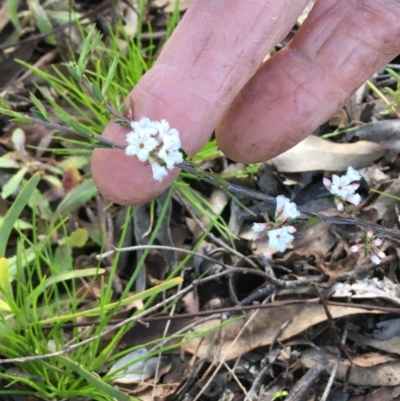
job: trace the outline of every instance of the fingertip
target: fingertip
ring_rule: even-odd
[[[118,204],[127,206],[140,205],[146,203],[160,194],[170,185],[179,173],[179,169],[169,170],[169,175],[161,182],[154,179],[151,167],[139,161],[136,157],[128,156],[120,149],[110,149],[98,148],[94,150],[91,161],[91,170],[95,185],[103,195],[112,201]],[[117,124],[110,122],[103,133],[103,137],[123,144],[127,129]]]

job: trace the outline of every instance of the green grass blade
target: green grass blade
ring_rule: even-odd
[[[30,294],[28,295],[27,300],[36,298],[48,287],[58,283],[73,279],[78,278],[93,276],[97,274],[101,275],[105,273],[105,269],[89,268],[84,269],[69,271],[58,274],[52,276],[47,279]]]
[[[151,297],[153,297],[160,293],[180,284],[184,280],[180,277],[176,277],[152,288],[128,297],[120,301],[119,301],[104,305],[103,307],[97,307],[92,309],[74,313],[62,316],[57,316],[47,319],[40,321],[40,324],[47,324],[56,323],[60,321],[66,320],[70,320],[77,317],[98,315],[102,310],[110,310],[117,307],[122,306],[128,305],[131,303]]]
[[[52,217],[51,222],[51,226],[53,226],[56,220],[61,216],[65,216],[69,213],[83,205],[99,192],[94,184],[93,179],[87,179],[77,186],[75,187],[66,195],[58,206]]]
[[[32,177],[22,189],[20,193],[8,211],[0,227],[0,257],[4,257],[5,255],[6,248],[10,234],[14,226],[23,210],[29,201],[29,199],[37,185],[39,181],[39,174],[32,175]]]
[[[93,374],[87,370],[82,366],[68,358],[63,356],[55,357],[60,363],[76,373],[83,378],[88,382],[93,385],[94,388],[105,393],[119,401],[130,401],[135,399],[130,397],[126,394],[110,385],[104,382],[98,377]]]

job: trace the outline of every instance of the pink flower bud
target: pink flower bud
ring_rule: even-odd
[[[363,244],[357,244],[355,245],[354,245],[349,248],[350,252],[357,252],[361,251],[362,247],[363,249]]]
[[[382,259],[386,258],[386,254],[384,252],[377,248],[374,248],[373,250],[373,254],[377,256],[381,259]]]
[[[253,223],[252,228],[253,232],[261,232],[267,230],[267,223]]]
[[[338,210],[338,211],[343,212],[344,208],[344,204],[343,203],[339,198],[335,198],[335,204]]]
[[[330,189],[332,185],[332,184],[331,180],[325,177],[323,179],[323,183],[325,187],[329,190],[330,190]]]

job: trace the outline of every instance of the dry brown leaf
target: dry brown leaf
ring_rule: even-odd
[[[349,332],[348,338],[356,342],[358,346],[367,347],[371,347],[382,351],[389,352],[393,354],[400,354],[400,336],[394,336],[388,339],[382,340],[377,339],[366,336],[360,333]]]
[[[345,381],[350,384],[365,386],[396,386],[400,384],[400,360],[394,360],[384,363],[377,364],[369,367],[363,367],[353,364],[352,366],[351,361],[342,359],[340,362],[336,377],[338,379]],[[317,349],[310,348],[303,352],[301,356],[301,362],[305,368],[311,368],[317,362],[327,358],[329,362],[326,371],[329,375],[330,374],[336,361],[337,353],[337,348],[333,347],[321,347]]]
[[[399,202],[395,197],[400,198],[400,176],[395,180],[394,180],[388,188],[386,188],[384,192],[387,195],[380,195],[372,205],[365,209],[367,211],[372,209],[377,212],[376,220],[385,219],[386,221],[397,220],[397,215],[395,207]]]
[[[327,320],[323,306],[319,304],[297,304],[291,305],[278,306],[270,309],[259,309],[255,318],[251,320],[238,340],[234,344],[233,341],[254,311],[246,313],[246,318],[228,324],[220,329],[219,338],[215,343],[215,331],[187,342],[182,345],[183,351],[194,353],[201,358],[205,357],[208,353],[208,349],[213,343],[217,344],[215,350],[211,353],[221,359],[223,356],[227,360],[231,360],[257,347],[269,345],[275,340],[280,331],[282,332],[278,339],[282,341],[300,333],[312,326]],[[364,313],[382,313],[377,311],[367,311],[363,309],[337,306],[328,306],[333,319],[349,315]],[[215,319],[198,326],[198,330],[204,330],[212,328],[221,323],[220,319]]]
[[[167,399],[167,397],[172,395],[176,391],[180,384],[170,384],[162,385],[164,384],[159,384],[154,387],[153,385],[148,385],[146,389],[139,392],[135,394],[141,401],[146,401],[163,400]]]
[[[326,222],[320,222],[316,224],[307,225],[305,224],[299,226],[297,233],[293,242],[293,247],[297,253],[302,254],[307,253],[310,248],[314,248],[318,249],[325,255],[333,246],[337,241],[337,239],[333,233],[332,234],[331,224]]]
[[[345,257],[336,262],[328,263],[324,263],[324,254],[320,251],[310,249],[309,253],[315,257],[315,264],[322,273],[329,277],[328,283],[324,284],[323,287],[327,288],[331,287],[337,279],[345,274],[350,271],[354,270],[359,257],[359,253],[351,253]]]
[[[383,182],[388,181],[390,179],[388,175],[384,173],[378,165],[375,164],[373,165],[359,170],[359,172],[366,181],[369,186],[373,187]]]
[[[396,359],[388,356],[386,355],[382,355],[377,353],[369,352],[371,353],[367,353],[353,357],[352,358],[352,363],[360,367],[370,367],[390,362],[396,361]]]
[[[8,23],[10,20],[9,9],[9,5],[10,1],[8,0],[6,0],[0,7],[0,32],[2,32],[4,28]]]
[[[392,120],[386,120],[374,122],[363,126],[354,131],[348,132],[346,136],[349,140],[355,136],[361,139],[378,143],[388,148],[393,153],[400,153],[400,120],[396,119]]]
[[[356,169],[368,166],[374,161],[380,158],[386,154],[387,148],[379,144],[366,141],[359,141],[356,143],[350,143],[340,144],[325,140],[315,136],[309,136],[294,147],[271,160],[279,172],[301,172],[318,170],[337,171],[345,171],[350,165]]]

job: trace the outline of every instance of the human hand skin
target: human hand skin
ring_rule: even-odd
[[[309,16],[288,46],[276,54],[260,67],[264,56],[287,35],[309,0],[194,0],[163,50],[156,64],[139,82],[127,97],[134,106],[135,121],[145,116],[153,120],[165,119],[181,133],[182,148],[191,156],[199,151],[209,138],[216,126],[217,141],[225,155],[234,160],[249,163],[265,161],[291,148],[324,122],[345,103],[349,96],[379,69],[400,53],[400,2],[396,0],[318,0]],[[143,204],[164,191],[180,172],[176,167],[161,184],[153,179],[151,169],[133,157],[126,156],[122,150],[95,149],[92,159],[92,172],[97,187],[108,198],[122,205]],[[111,121],[105,128],[103,136],[126,145],[125,135],[129,130]]]

